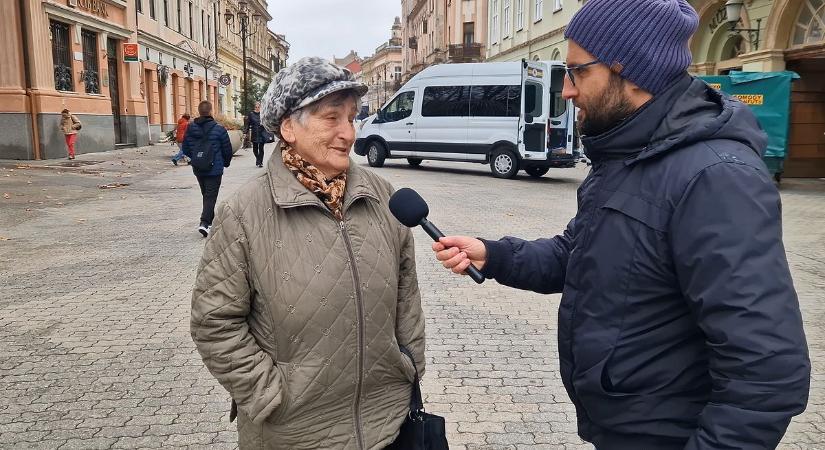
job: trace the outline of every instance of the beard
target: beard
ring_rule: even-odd
[[[579,124],[579,132],[585,136],[597,136],[605,133],[613,129],[625,119],[635,112],[635,109],[624,93],[624,81],[619,75],[611,74],[607,88],[600,94],[594,97],[593,103],[582,108],[585,113]]]

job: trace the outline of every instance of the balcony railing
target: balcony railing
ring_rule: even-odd
[[[468,44],[454,44],[449,46],[448,53],[448,57],[450,61],[455,63],[468,62],[477,62],[482,60],[482,44],[478,43],[472,43]]]

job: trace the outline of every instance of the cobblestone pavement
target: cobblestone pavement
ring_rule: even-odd
[[[0,448],[235,448],[236,432],[228,421],[229,397],[205,370],[188,335],[190,289],[203,241],[196,232],[200,195],[189,168],[171,168],[157,150],[115,155],[136,168],[112,173],[112,155],[81,155],[78,160],[103,160],[81,171],[56,175],[54,169],[25,168],[0,164],[0,192],[11,194],[0,200],[0,399]],[[416,230],[419,275],[427,318],[427,370],[424,389],[429,410],[447,417],[451,449],[565,449],[590,448],[576,437],[574,412],[559,379],[556,346],[556,310],[559,298],[506,289],[490,281],[478,287],[467,278],[453,276],[432,260],[426,235]],[[398,186],[415,187],[430,203],[430,218],[446,233],[498,237],[506,234],[535,239],[560,231],[575,212],[575,191],[587,169],[554,170],[542,179],[497,180],[481,165],[426,162],[417,170],[395,161],[376,171]],[[808,410],[793,421],[780,449],[825,449],[825,208],[825,181],[786,181],[783,190],[786,245],[802,306],[813,363],[812,391]],[[258,172],[249,154],[234,161],[225,178],[221,199]],[[111,181],[125,177],[131,185],[113,189],[98,189],[94,176]]]

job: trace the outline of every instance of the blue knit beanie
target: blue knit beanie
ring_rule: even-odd
[[[654,95],[658,94],[680,75],[686,71],[692,60],[688,42],[698,26],[698,14],[686,0],[589,0],[574,16],[565,32],[565,37],[574,41],[602,62],[618,71],[619,75]]]

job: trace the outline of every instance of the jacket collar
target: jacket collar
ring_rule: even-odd
[[[321,200],[298,181],[293,174],[284,164],[280,152],[280,142],[276,141],[275,146],[276,150],[270,158],[267,164],[267,175],[274,201],[280,208],[290,208],[304,206],[317,206],[326,210],[327,208]],[[360,198],[369,198],[377,201],[379,200],[367,178],[364,169],[358,166],[354,161],[350,159],[343,205],[344,216],[352,203]]]
[[[594,163],[609,159],[633,159],[643,151],[650,144],[662,121],[668,113],[676,100],[686,91],[694,79],[686,74],[676,79],[666,90],[652,99],[613,129],[600,135],[583,137],[582,141],[587,155]]]

